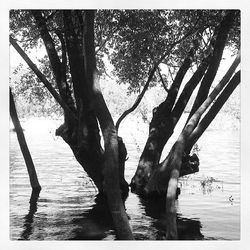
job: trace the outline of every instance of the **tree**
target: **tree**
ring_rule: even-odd
[[[149,135],[135,174],[131,182],[132,189],[143,196],[166,195],[166,210],[169,220],[166,238],[177,238],[174,204],[178,177],[198,171],[199,160],[196,155],[189,156],[192,147],[213,119],[240,81],[240,72],[234,73],[239,63],[239,55],[225,76],[211,94],[208,95],[220,63],[225,46],[232,45],[237,52],[239,45],[239,11],[211,11],[201,10],[197,11],[139,10],[101,10],[97,11],[87,10],[34,10],[30,11],[12,10],[10,14],[10,42],[63,109],[65,122],[55,131],[70,147],[76,158],[94,182],[99,192],[107,196],[108,203],[112,216],[118,239],[133,239],[122,199],[128,194],[128,185],[124,178],[124,166],[127,152],[122,138],[117,136],[119,125],[123,118],[135,109],[148,88],[160,83],[166,91],[167,97],[160,105],[153,110],[153,116],[149,126]],[[129,83],[130,92],[141,92],[135,104],[122,115],[115,126],[111,115],[102,95],[99,84],[99,75],[106,73],[103,57],[106,53],[114,67],[119,83]],[[189,118],[180,136],[163,162],[159,163],[163,148],[172,134],[195,88],[200,82],[200,88]],[[53,72],[49,80],[31,60],[26,53],[19,45],[18,40],[26,50],[43,43],[47,52],[47,68]],[[167,75],[162,75],[161,65],[165,64],[169,69],[169,76],[173,77],[172,85],[166,82]],[[181,85],[190,69],[194,70],[192,77],[186,82],[180,94]],[[201,117],[208,109],[217,96],[218,98],[201,121]],[[101,145],[100,129],[104,140],[104,150]]]
[[[166,143],[173,133],[174,129],[184,110],[187,103],[195,88],[201,80],[200,88],[195,102],[188,119],[189,120],[194,113],[207,97],[208,92],[217,72],[222,56],[223,51],[225,47],[228,35],[234,21],[236,13],[232,11],[227,13],[215,31],[208,48],[209,52],[212,48],[212,54],[211,52],[203,58],[193,75],[184,87],[184,88],[177,101],[177,95],[184,77],[192,62],[192,57],[194,57],[194,52],[197,48],[193,46],[184,60],[177,73],[169,91],[166,100],[157,107],[153,112],[153,117],[150,123],[149,134],[148,139],[140,159],[136,173],[132,181],[133,187],[139,191],[145,188],[154,169],[158,166],[162,151]],[[189,155],[190,151],[186,151],[184,155]],[[190,150],[193,145],[190,145]]]
[[[39,193],[41,189],[41,187],[38,180],[34,164],[30,153],[28,148],[24,134],[19,120],[18,117],[16,109],[14,100],[11,89],[9,89],[10,99],[10,114],[17,136],[20,147],[25,161],[29,176],[30,182],[33,192],[34,193]]]

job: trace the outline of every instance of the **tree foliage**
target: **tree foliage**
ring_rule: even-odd
[[[183,59],[187,54],[194,42],[199,44],[192,66],[195,68],[205,55],[206,47],[219,24],[225,14],[226,10],[98,10],[96,14],[95,25],[95,42],[98,70],[100,74],[106,74],[107,55],[109,61],[114,67],[113,73],[117,78],[118,83],[129,84],[129,92],[133,91],[138,92],[144,85],[150,70],[166,51],[171,50],[162,61],[159,68],[163,65],[169,69],[162,72],[166,85],[171,85],[171,80],[175,75]],[[24,49],[28,50],[38,46],[43,46],[40,37],[39,31],[34,21],[34,17],[26,10],[10,10],[10,35],[20,41]],[[63,33],[62,12],[55,10],[44,10],[43,13],[49,31],[52,37],[60,58],[62,54],[60,41],[57,34]],[[239,14],[231,32],[227,44],[234,52],[239,48],[239,37],[240,29]],[[42,71],[46,76],[51,70],[48,57],[44,56],[41,63]],[[161,81],[160,76],[159,72],[155,74],[149,86],[153,86]],[[171,49],[171,45],[186,35],[188,35],[184,40],[179,42]]]

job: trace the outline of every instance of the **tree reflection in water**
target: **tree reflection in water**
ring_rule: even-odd
[[[33,226],[33,222],[34,214],[36,213],[37,209],[37,202],[39,197],[40,191],[40,190],[38,191],[32,191],[30,199],[30,205],[28,214],[24,217],[24,225],[23,227],[24,229],[20,237],[20,240],[29,240],[30,235],[32,234]]]
[[[140,203],[144,206],[145,210],[147,216],[149,216],[154,219],[153,225],[151,225],[157,229],[157,234],[156,239],[163,239],[165,238],[167,218],[166,219],[165,206],[165,197],[153,197],[151,198],[146,198],[148,199],[140,198]],[[201,234],[201,229],[202,227],[200,221],[196,218],[197,219],[185,218],[181,216],[182,215],[177,213],[177,214],[176,222],[177,224],[178,240],[200,240],[204,239],[204,235]]]
[[[79,225],[74,231],[74,237],[70,238],[70,240],[99,240],[104,239],[107,235],[108,237],[107,232],[110,234],[111,233],[113,228],[111,215],[108,209],[108,206],[106,198],[102,195],[97,195],[95,200],[95,204],[91,207],[93,208],[82,214],[81,218],[73,219],[73,223]]]
[[[100,240],[105,238],[108,239],[115,239],[115,234],[113,230],[111,215],[107,208],[106,200],[102,195],[97,195],[93,208],[82,214],[81,218],[75,219],[73,223],[79,225],[74,231],[74,236],[69,240]],[[140,197],[141,204],[144,208],[146,215],[153,219],[152,225],[156,230],[158,234],[154,236],[156,240],[164,239],[166,231],[166,223],[167,221],[165,213],[165,198],[150,198],[145,199]],[[201,222],[197,219],[184,218],[179,214],[177,214],[177,220],[178,240],[201,240],[205,237],[201,233]],[[139,238],[145,240],[147,239],[140,236]],[[135,234],[135,239],[138,239]],[[148,238],[147,240],[153,240]]]

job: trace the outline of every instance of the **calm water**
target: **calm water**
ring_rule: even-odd
[[[108,213],[104,208],[103,203],[96,198],[97,193],[93,185],[74,158],[69,148],[61,139],[54,136],[54,130],[61,122],[51,121],[33,121],[24,124],[26,139],[34,161],[42,190],[35,207],[29,205],[31,190],[24,161],[14,132],[10,132],[10,239],[15,240],[21,239],[30,240],[64,240],[103,239],[108,240],[115,239]],[[179,184],[181,192],[177,202],[178,216],[178,230],[181,239],[230,240],[240,239],[240,144],[238,131],[221,131],[209,129],[203,136],[198,143],[199,148],[200,172],[182,179]],[[130,193],[126,203],[126,207],[135,239],[150,240],[160,239],[164,233],[165,221],[161,203],[153,202],[153,204],[141,199],[137,195]],[[129,183],[135,171],[139,156],[145,142],[147,127],[133,123],[129,125],[125,123],[121,128],[121,132],[127,147],[129,159],[126,164],[126,171],[125,176]],[[168,152],[168,144],[165,151]]]

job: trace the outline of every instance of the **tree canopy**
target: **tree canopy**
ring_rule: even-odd
[[[225,10],[99,10],[96,12],[95,27],[95,42],[98,72],[102,74],[106,73],[107,55],[109,61],[114,67],[113,73],[117,78],[118,83],[129,84],[129,90],[137,92],[144,86],[150,71],[156,63],[167,66],[168,71],[164,71],[162,76],[168,86],[170,79],[174,77],[183,59],[187,54],[193,43],[197,43],[199,46],[193,65],[194,68],[202,59],[207,50],[207,46],[215,31],[226,12]],[[10,10],[10,34],[13,38],[17,39],[25,50],[28,50],[38,46],[42,46],[41,38],[33,17],[28,10]],[[62,13],[57,10],[42,10],[48,29],[52,37],[60,58],[62,54],[60,39],[63,30]],[[227,44],[234,53],[239,47],[239,36],[240,30],[239,15],[231,30]],[[51,71],[48,56],[40,60],[43,73],[48,77]],[[151,85],[161,82],[160,69],[154,76]]]

